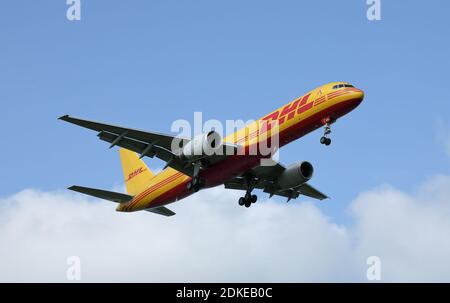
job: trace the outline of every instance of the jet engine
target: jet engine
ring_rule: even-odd
[[[196,136],[190,141],[182,148],[181,157],[187,160],[192,161],[203,158],[203,157],[212,155],[216,153],[221,148],[222,144],[222,139],[219,133],[214,131],[210,131],[210,132],[202,134]]]
[[[281,189],[285,189],[294,188],[299,186],[305,183],[311,179],[313,175],[314,170],[312,165],[309,162],[305,161],[300,163],[294,164],[288,167],[278,178],[275,183],[277,187]]]

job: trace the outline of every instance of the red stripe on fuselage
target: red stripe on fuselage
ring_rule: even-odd
[[[140,194],[127,205],[125,207],[126,210],[131,210],[131,208],[144,199],[150,194],[153,192],[166,185],[177,179],[183,175],[182,173],[177,173],[173,175],[151,186],[146,190]]]

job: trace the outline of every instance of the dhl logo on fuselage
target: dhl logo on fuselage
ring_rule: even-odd
[[[139,168],[132,172],[128,175],[128,179],[125,181],[129,181],[141,173],[145,171],[146,170],[142,167]]]
[[[293,119],[297,115],[301,114],[312,108],[313,102],[308,103],[311,93],[299,98],[288,104],[281,109],[274,112],[261,119],[263,122],[263,128],[260,133],[263,133],[273,128],[275,124],[281,125],[287,121]]]
[[[358,90],[353,88],[347,88],[343,89],[337,90],[325,95],[321,89],[318,91],[314,100],[310,97],[315,93],[313,92],[309,93],[293,101],[282,108],[275,111],[264,117],[259,120],[260,126],[257,130],[251,131],[239,139],[236,143],[241,144],[253,139],[258,136],[262,135],[274,128],[275,125],[282,127],[286,122],[291,120],[295,117],[306,112],[314,107],[322,104],[327,101]],[[247,133],[250,129],[246,129]]]
[[[269,131],[273,129],[275,125],[280,126],[284,123],[292,119],[297,115],[301,114],[313,107],[314,102],[309,102],[312,92],[293,101],[282,108],[273,112],[257,121],[254,128],[249,127],[244,129],[245,135],[238,140],[237,141],[238,144],[242,144],[259,136],[265,135]]]
[[[347,88],[334,91],[326,95],[325,96],[320,88],[315,99],[310,101],[310,98],[313,93],[309,93],[306,95],[297,99],[283,107],[282,109],[277,110],[266,116],[261,119],[263,122],[263,129],[261,129],[260,133],[263,133],[271,129],[276,123],[280,126],[286,122],[292,119],[296,116],[306,112],[312,108],[321,104],[327,101],[352,92],[360,91],[354,88]]]

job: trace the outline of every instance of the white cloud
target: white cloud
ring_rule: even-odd
[[[344,226],[335,224],[310,202],[277,203],[260,201],[249,209],[237,206],[237,198],[240,193],[219,188],[203,191],[170,207],[178,213],[175,217],[167,218],[144,212],[128,214],[114,212],[115,204],[90,200],[78,195],[65,192],[45,192],[26,190],[0,201],[0,281],[66,281],[66,257],[74,255],[81,256],[82,281],[152,281],[156,282],[239,281],[365,281],[367,267],[366,258],[372,255],[380,256],[382,263],[382,280],[387,281],[450,281],[450,266],[446,258],[450,253],[450,200],[450,177],[436,176],[411,195],[389,187],[383,187],[360,194],[349,208],[355,222]]]
[[[356,246],[355,251],[357,256],[363,257],[372,254],[380,257],[383,265],[383,276],[389,281],[450,281],[450,263],[446,260],[450,254],[450,197],[450,177],[441,175],[431,179],[416,192],[412,194],[407,194],[390,187],[385,187],[361,194],[351,205],[352,212],[356,223],[352,232],[355,237]]]

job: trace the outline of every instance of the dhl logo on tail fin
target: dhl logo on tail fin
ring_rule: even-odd
[[[128,179],[124,180],[126,181],[130,181],[130,180],[138,175],[143,172],[147,170],[146,169],[142,167],[141,167],[137,169],[133,172],[128,175]]]
[[[136,195],[144,191],[149,185],[151,180],[154,176],[150,169],[147,166],[144,161],[141,160],[136,153],[123,148],[119,149],[122,165],[123,171],[126,187],[128,194],[132,195]]]

